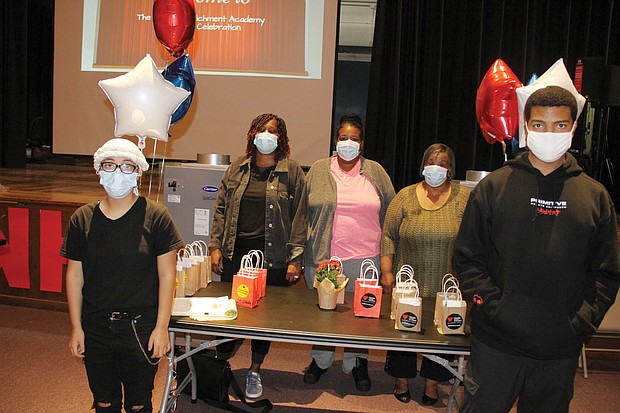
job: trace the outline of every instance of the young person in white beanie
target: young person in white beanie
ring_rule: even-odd
[[[116,138],[108,141],[94,153],[94,167],[107,194],[102,200],[82,206],[72,215],[61,250],[61,255],[67,258],[66,285],[72,330],[69,346],[73,356],[83,358],[90,387],[93,394],[93,407],[97,413],[109,412],[120,413],[123,406],[126,412],[152,412],[152,390],[158,362],[171,348],[167,329],[171,312],[175,283],[176,250],[183,245],[180,234],[166,208],[137,194],[138,178],[149,166],[144,156],[135,144],[126,139]]]
[[[563,65],[555,64],[550,76],[543,75],[533,85],[517,89],[524,132],[523,140],[530,150],[482,180],[472,192],[463,217],[455,248],[454,262],[463,295],[471,304],[471,354],[464,383],[465,387],[462,412],[509,412],[517,400],[517,412],[568,412],[573,393],[575,374],[582,345],[594,333],[616,297],[620,280],[616,214],[610,196],[602,185],[586,175],[569,152],[576,122],[585,100],[574,88]]]

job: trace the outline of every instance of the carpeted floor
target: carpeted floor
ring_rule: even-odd
[[[0,413],[33,412],[58,413],[89,412],[92,401],[82,364],[72,358],[67,345],[70,326],[66,313],[0,305],[0,364],[3,374],[2,392],[4,396],[0,402]],[[262,369],[264,395],[274,403],[275,413],[336,412],[434,412],[445,411],[449,386],[440,386],[441,398],[437,405],[430,408],[419,404],[423,382],[419,377],[410,381],[413,402],[403,405],[391,395],[393,379],[383,372],[384,352],[370,352],[370,373],[373,383],[370,392],[362,394],[356,390],[351,376],[343,373],[340,367],[341,349],[337,351],[336,363],[315,385],[307,386],[302,382],[303,370],[310,360],[310,346],[274,343]],[[588,380],[578,374],[575,380],[575,395],[570,411],[576,413],[597,413],[616,412],[617,394],[620,387],[620,375],[617,370],[611,373],[591,372]],[[250,359],[249,343],[245,342],[230,362],[236,377],[242,384]],[[178,413],[192,413],[217,411],[202,402],[191,404],[187,396],[182,396],[177,406]],[[156,379],[153,401],[156,408],[160,406],[164,381],[163,364]],[[619,364],[617,359],[607,361],[590,354],[590,366]]]

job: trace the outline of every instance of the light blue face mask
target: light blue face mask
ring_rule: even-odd
[[[360,153],[360,143],[350,140],[345,140],[337,142],[336,149],[338,156],[345,161],[351,161],[357,157]]]
[[[100,171],[100,183],[111,198],[117,199],[121,199],[125,197],[135,188],[137,188],[137,183],[138,173],[134,172],[129,174],[122,173],[120,169],[117,169],[112,172]]]
[[[254,143],[260,153],[264,154],[270,154],[275,151],[278,145],[278,137],[275,135],[268,132],[263,132],[255,134]]]
[[[447,177],[448,169],[445,168],[438,165],[426,165],[423,170],[423,175],[425,179],[426,183],[432,187],[437,187],[441,185],[446,181]]]

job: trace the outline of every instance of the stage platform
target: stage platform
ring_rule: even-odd
[[[20,305],[38,308],[61,310],[67,309],[64,275],[66,261],[59,256],[59,249],[69,220],[74,211],[82,205],[105,197],[105,193],[92,166],[92,156],[80,165],[72,165],[29,163],[25,169],[0,168],[0,304]],[[161,196],[157,196],[160,172],[157,166],[154,171],[149,170],[141,177],[140,190],[142,194],[156,201],[160,201]]]

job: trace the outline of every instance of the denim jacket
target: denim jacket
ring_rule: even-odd
[[[275,169],[271,172],[267,182],[265,228],[265,263],[268,268],[285,268],[289,262],[302,262],[307,235],[307,193],[305,175],[298,163],[290,159],[286,158],[277,162]],[[218,248],[227,259],[232,259],[237,232],[237,227],[240,210],[241,199],[249,183],[251,158],[244,155],[234,161],[224,174],[215,205],[210,243],[209,248]]]

